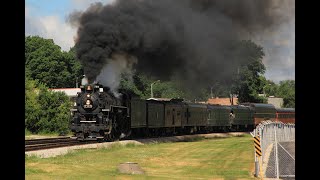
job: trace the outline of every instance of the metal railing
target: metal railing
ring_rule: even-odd
[[[277,178],[281,178],[286,177],[295,178],[295,124],[285,124],[281,122],[265,121],[257,126],[251,134],[254,137],[256,137],[255,144],[255,177]],[[256,140],[260,140],[260,143]]]

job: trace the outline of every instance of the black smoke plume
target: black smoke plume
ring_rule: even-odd
[[[69,22],[78,27],[77,37],[75,46],[77,58],[81,61],[86,75],[90,82],[97,81],[97,77],[108,80],[110,75],[100,75],[108,65],[114,66],[117,61],[121,64],[119,71],[133,71],[141,72],[162,80],[178,79],[186,87],[195,88],[207,86],[219,79],[229,79],[239,65],[247,62],[239,61],[240,57],[233,56],[233,46],[235,42],[245,39],[250,39],[251,35],[285,22],[289,17],[285,16],[286,12],[281,11],[282,5],[288,5],[288,1],[274,0],[116,0],[112,4],[104,5],[100,3],[92,4],[85,12],[73,12],[69,17]],[[116,76],[122,73],[118,72]]]

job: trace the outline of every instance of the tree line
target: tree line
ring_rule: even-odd
[[[81,64],[76,60],[75,49],[71,48],[67,52],[62,50],[52,39],[47,39],[37,36],[26,36],[25,39],[25,106],[25,118],[26,130],[35,133],[44,132],[48,133],[53,132],[64,133],[68,132],[68,126],[70,109],[71,105],[66,94],[61,92],[52,92],[48,88],[74,88],[81,78],[84,72]],[[279,85],[264,77],[265,67],[262,61],[264,55],[263,48],[251,41],[241,41],[237,46],[237,51],[248,53],[242,57],[250,59],[249,63],[239,66],[232,79],[228,81],[222,80],[217,81],[201,89],[200,93],[195,96],[190,90],[182,88],[177,81],[161,81],[154,84],[153,89],[154,97],[171,98],[181,98],[200,101],[205,101],[212,96],[217,97],[229,97],[237,94],[239,102],[246,102],[267,103],[266,97],[258,95],[264,93],[268,96],[271,95],[284,98],[284,107],[295,107],[295,81],[291,80],[281,81]],[[158,79],[137,72],[132,78],[122,77],[120,81],[120,88],[130,90],[142,98],[149,98],[151,93],[151,84]]]

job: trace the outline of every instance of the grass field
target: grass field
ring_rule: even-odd
[[[116,145],[111,148],[97,149],[79,150],[65,155],[52,158],[42,159],[35,157],[26,157],[25,162],[25,175],[26,179],[256,179],[253,177],[254,165],[253,141],[250,135],[246,135],[242,137],[219,138],[211,139],[200,139],[190,142],[160,143],[141,145],[127,144],[126,146]],[[119,164],[125,162],[136,162],[145,172],[145,174],[139,175],[121,174],[117,168]]]

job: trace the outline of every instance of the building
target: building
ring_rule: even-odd
[[[214,104],[227,105],[231,105],[231,98],[220,98],[216,97],[218,98],[209,98],[207,102],[205,103],[210,104]],[[237,105],[238,103],[238,98],[234,97],[233,98],[233,105]]]
[[[55,89],[48,89],[55,92],[62,92],[66,93],[66,94],[70,99],[71,100],[73,101],[77,95],[78,92],[81,92],[81,89],[79,88],[59,88]]]
[[[273,96],[269,96],[267,100],[268,102],[268,104],[272,104],[277,108],[281,108],[283,105],[283,98],[278,98]]]

